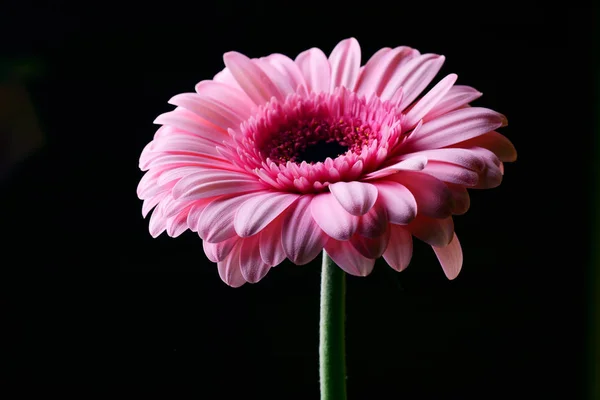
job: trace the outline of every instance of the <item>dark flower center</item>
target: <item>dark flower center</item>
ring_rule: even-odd
[[[279,165],[288,161],[298,163],[304,161],[310,164],[318,162],[323,162],[329,157],[334,159],[350,151],[359,154],[364,146],[370,144],[374,137],[371,127],[356,118],[342,118],[332,121],[319,121],[315,119],[297,121],[279,129],[262,147],[262,154]]]

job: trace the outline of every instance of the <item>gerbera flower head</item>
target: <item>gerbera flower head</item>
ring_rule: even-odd
[[[503,162],[516,160],[516,152],[511,142],[495,130],[506,125],[506,117],[489,109],[468,105],[482,94],[469,86],[455,85],[457,77],[454,73],[442,78],[430,91],[423,93],[441,68],[445,57],[434,54],[421,54],[411,47],[382,48],[362,66],[359,43],[352,38],[341,41],[328,57],[316,47],[301,53],[293,60],[279,53],[254,60],[234,51],[224,54],[225,68],[212,79],[199,82],[194,93],[178,94],[169,101],[177,108],[158,117],[154,123],[162,125],[140,156],[140,168],[146,172],[138,185],[138,195],[143,201],[144,217],[153,209],[148,226],[153,237],[165,232],[174,238],[189,229],[200,234],[206,256],[217,265],[222,280],[232,287],[259,281],[267,272],[287,258],[297,265],[308,264],[324,249],[340,268],[353,275],[366,276],[372,271],[376,259],[382,256],[391,267],[401,272],[411,260],[413,235],[432,246],[448,279],[456,278],[462,265],[462,251],[454,230],[452,215],[464,214],[469,207],[468,190],[498,187],[503,177]]]

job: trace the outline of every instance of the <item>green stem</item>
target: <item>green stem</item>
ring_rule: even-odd
[[[345,318],[345,274],[331,259],[327,253],[323,249],[321,292],[320,327],[320,348],[319,346],[321,400],[346,400],[345,338],[344,334]]]

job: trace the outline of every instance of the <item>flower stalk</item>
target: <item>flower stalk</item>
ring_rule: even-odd
[[[321,400],[346,400],[346,377],[345,354],[345,273],[332,260],[323,249],[321,292],[320,319],[320,340],[319,351]]]

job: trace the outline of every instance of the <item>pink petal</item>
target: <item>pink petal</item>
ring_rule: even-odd
[[[358,79],[355,90],[357,94],[368,96],[372,94],[380,96],[383,90],[386,86],[396,70],[411,59],[418,55],[417,51],[406,46],[402,46],[394,49],[384,48],[375,53],[368,61]]]
[[[232,112],[226,107],[216,102],[206,98],[204,98],[196,93],[183,93],[175,96],[169,100],[169,104],[185,108],[207,121],[226,131],[229,128],[237,128],[244,119]]]
[[[236,83],[235,87],[212,80],[205,80],[198,83],[195,87],[195,91],[203,97],[213,100],[219,104],[227,107],[238,115],[249,118],[256,105]]]
[[[372,271],[375,263],[375,259],[369,259],[362,256],[348,241],[338,241],[334,239],[330,239],[325,246],[325,250],[334,262],[334,263],[348,274],[356,276],[368,276]]]
[[[168,218],[168,219],[178,214],[184,210],[189,208],[193,205],[194,201],[190,201],[186,199],[174,199],[171,195],[162,202],[164,216]],[[203,199],[199,201],[204,201]]]
[[[152,141],[153,147],[152,152],[173,152],[181,152],[181,154],[192,154],[212,158],[222,159],[222,158],[216,149],[217,145],[210,141],[196,136],[188,135],[171,135],[166,137],[161,137]]]
[[[418,156],[423,156],[427,158],[429,162],[436,161],[454,164],[475,171],[481,171],[485,167],[485,163],[480,154],[470,149],[458,148],[443,148],[441,149],[437,149],[425,150],[414,153],[405,154],[399,157],[399,159],[412,158]]]
[[[338,43],[331,53],[329,59],[328,59],[331,66],[331,76],[330,91],[342,86],[348,89],[353,89],[358,76],[361,59],[361,50],[357,40],[354,38],[349,38]]]
[[[197,201],[193,201],[193,204],[188,213],[187,220],[187,224],[190,229],[194,232],[198,232],[198,227],[202,213],[206,207],[212,200],[206,199]]]
[[[403,97],[398,109],[402,110],[412,103],[433,79],[440,69],[445,60],[444,56],[433,54],[424,54],[411,60],[395,71],[388,84],[383,91],[380,97],[383,101],[391,99],[395,92],[402,86]]]
[[[365,65],[360,70],[359,75],[354,90],[358,94],[368,98],[372,94],[376,94],[377,87],[379,86],[381,80],[380,76],[381,72],[386,70],[382,66],[382,61],[388,57],[384,57],[393,49],[386,47],[380,49],[372,55]]]
[[[167,219],[164,215],[163,207],[164,209],[163,203],[160,203],[156,208],[151,215],[149,222],[149,231],[152,237],[155,238],[159,236],[163,232],[166,230],[166,225]]]
[[[311,212],[315,221],[324,232],[331,237],[343,241],[349,240],[351,236],[355,233],[358,227],[359,218],[348,213],[339,203],[331,193],[322,193],[315,196],[311,203]]]
[[[450,243],[444,247],[432,247],[440,263],[445,274],[449,280],[455,279],[458,275],[462,267],[463,261],[463,255],[460,243],[455,233]]]
[[[232,74],[240,86],[244,91],[257,105],[261,105],[270,101],[273,96],[280,101],[284,101],[284,97],[280,92],[278,88],[267,75],[265,72],[252,62],[249,58],[242,54],[237,52],[226,52],[223,57],[225,64]]]
[[[452,206],[451,210],[452,214],[457,215],[461,215],[467,212],[470,206],[470,197],[466,188],[460,185],[455,184],[447,183],[447,186],[451,193],[452,199]]]
[[[375,203],[378,194],[377,189],[374,185],[367,183],[355,181],[349,182],[339,182],[329,185],[329,190],[347,212],[353,215],[358,216],[363,215],[371,209]]]
[[[502,181],[503,175],[502,171],[500,167],[501,164],[498,159],[494,156],[495,160],[488,157],[484,158],[486,165],[483,171],[479,172],[478,181],[473,187],[475,189],[489,189],[494,188],[500,185]]]
[[[285,98],[289,93],[294,93],[297,86],[293,82],[288,75],[284,74],[277,69],[265,58],[261,58],[253,61],[269,78],[275,85],[278,89],[279,93]]]
[[[284,219],[281,214],[259,233],[260,237],[259,242],[261,256],[264,262],[272,266],[277,266],[285,260],[286,256],[282,243],[282,231]]]
[[[153,170],[145,173],[140,180],[137,187],[136,193],[139,199],[146,199],[160,194],[167,190],[158,187],[157,182],[159,175],[163,172],[160,170]]]
[[[233,171],[238,173],[242,172],[239,168],[227,161],[221,160],[214,157],[209,157],[198,155],[183,155],[175,154],[175,155],[167,153],[154,158],[144,167],[148,169],[167,168],[176,168],[188,166],[196,166],[198,171],[217,170],[222,170]]]
[[[191,199],[196,199],[212,197],[222,195],[262,190],[266,188],[254,178],[241,173],[217,170],[213,172],[204,171],[197,173],[188,175],[177,182],[173,189],[172,194],[176,199],[185,197]]]
[[[238,240],[233,248],[225,259],[217,263],[219,275],[226,284],[232,287],[240,287],[246,282],[241,272],[240,265],[240,253],[242,240]]]
[[[452,216],[444,219],[435,219],[422,215],[418,215],[407,227],[414,236],[427,243],[433,246],[442,247],[448,245],[452,239],[454,231],[454,226]]]
[[[163,192],[148,198],[144,199],[142,207],[142,215],[145,219],[148,214],[159,202],[165,198],[168,194],[167,192]]]
[[[303,265],[308,263],[314,259],[322,250],[328,238],[314,220],[312,216],[310,206],[313,199],[313,195],[306,195],[299,198],[297,202],[290,211],[286,214],[281,237],[285,253],[292,262],[297,265]]]
[[[203,145],[204,149],[198,149],[203,152],[199,152],[180,150],[171,150],[151,152],[144,152],[140,158],[139,168],[143,171],[151,169],[156,169],[157,167],[182,163],[184,164],[188,161],[192,160],[199,163],[214,163],[216,169],[219,165],[229,167],[233,166],[229,162],[221,158],[219,155],[214,156],[207,153],[212,151],[209,146]],[[171,144],[174,146],[180,145],[178,143]],[[196,168],[196,172],[200,169]],[[165,182],[164,177],[162,182]],[[185,149],[185,147],[179,147],[181,148]]]
[[[426,157],[419,155],[399,162],[393,165],[389,166],[368,174],[364,177],[367,180],[377,179],[392,175],[401,171],[419,171],[424,169],[428,161]]]
[[[205,137],[218,142],[229,139],[229,134],[224,130],[202,118],[190,111],[179,107],[172,111],[160,115],[155,119],[153,123],[174,127],[201,137]]]
[[[384,234],[387,229],[389,222],[385,204],[381,200],[376,202],[369,212],[359,218],[359,220],[356,232],[361,235],[370,238],[378,237]]]
[[[460,108],[475,100],[483,94],[468,86],[457,85],[450,88],[450,89],[444,96],[423,118],[424,122],[431,120],[449,112]]]
[[[254,196],[242,204],[238,209],[234,218],[234,226],[235,230],[239,236],[244,237],[252,236],[259,232],[283,212],[297,200],[299,196],[295,194],[268,192]]]
[[[249,98],[237,82],[229,69],[230,68],[225,67],[225,68],[214,76],[213,79],[215,82],[226,85],[243,92],[245,97]]]
[[[351,237],[349,241],[356,250],[362,255],[367,258],[372,259],[376,259],[382,256],[386,249],[388,245],[390,237],[390,229],[386,229],[383,235],[377,237],[371,238],[366,237],[356,234]]]
[[[409,189],[399,183],[392,181],[377,181],[376,184],[380,199],[385,206],[390,223],[404,225],[409,223],[417,215],[417,202]]]
[[[288,77],[294,89],[298,88],[300,86],[307,86],[302,72],[296,63],[288,57],[284,55],[275,53],[270,55],[266,58],[270,64],[282,74]]]
[[[409,129],[413,127],[431,110],[432,110],[447,93],[451,89],[457,78],[457,74],[450,74],[443,79],[435,86],[408,111],[405,116],[405,120],[403,120],[402,125],[404,129]]]
[[[463,109],[455,110],[423,124],[420,130],[409,137],[404,144],[406,151],[414,151],[438,148],[448,146],[483,134],[492,131],[497,128],[506,125],[506,118],[502,115],[494,111],[485,108],[473,107]]]
[[[390,225],[390,239],[386,250],[383,254],[383,257],[390,267],[399,272],[407,268],[411,260],[413,248],[412,236],[410,232],[402,226],[394,225]]]
[[[261,259],[259,240],[259,235],[254,235],[254,236],[242,239],[242,243],[240,251],[240,257],[239,261],[240,265],[240,269],[244,280],[250,283],[255,283],[261,280],[268,273],[270,266]]]
[[[235,245],[240,242],[240,238],[236,236],[218,243],[210,243],[203,240],[203,248],[206,255],[209,260],[215,263],[222,261],[230,254]]]
[[[452,147],[461,147],[466,148],[475,146],[485,148],[493,152],[498,157],[500,161],[507,162],[514,162],[517,158],[517,153],[513,144],[504,136],[496,131],[492,131],[465,141],[452,145]]]
[[[187,219],[189,211],[193,204],[190,204],[176,215],[169,218],[166,223],[166,231],[169,236],[175,238],[181,235],[184,231],[188,229]]]
[[[430,161],[427,166],[423,171],[424,172],[444,182],[454,183],[466,186],[472,186],[476,185],[479,179],[478,173],[466,168],[456,165],[442,162]]]
[[[331,68],[326,56],[319,48],[313,48],[299,54],[296,58],[295,61],[302,73],[308,89],[316,93],[325,92],[329,91],[331,76]]]
[[[234,226],[234,218],[237,211],[243,203],[260,193],[266,192],[260,192],[258,193],[252,193],[239,196],[223,196],[216,199],[211,202],[206,206],[198,219],[197,226],[197,230],[200,237],[207,242],[217,243],[237,235]]]
[[[174,184],[183,178],[193,174],[199,173],[203,173],[208,172],[204,169],[193,166],[183,166],[181,167],[175,167],[168,169],[161,173],[156,182],[159,185],[166,185],[170,183]]]
[[[438,179],[423,172],[404,171],[389,177],[389,179],[398,182],[407,188],[411,193],[416,201],[418,214],[422,214],[434,218],[445,218],[450,216],[452,203],[451,193],[446,184]]]

